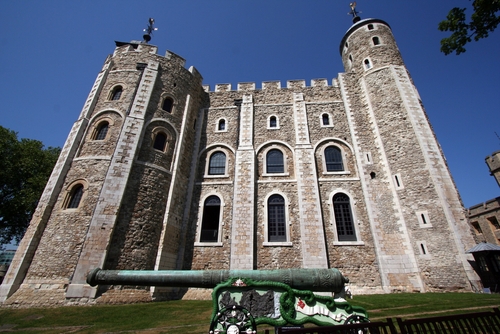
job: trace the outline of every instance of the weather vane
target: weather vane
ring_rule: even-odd
[[[359,18],[358,14],[359,13],[356,9],[356,2],[351,2],[350,5],[351,11],[347,14],[353,16],[353,22],[355,23],[359,21],[360,20],[360,16]]]
[[[154,23],[154,19],[153,18],[149,18],[149,23],[147,28],[142,30],[146,33],[143,36],[144,42],[147,43],[151,40],[151,36],[153,32],[153,31],[157,31],[159,29],[153,27]]]

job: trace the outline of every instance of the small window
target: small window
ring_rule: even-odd
[[[173,104],[173,99],[167,96],[163,102],[162,107],[163,110],[168,112],[170,113],[172,112]]]
[[[326,168],[327,172],[331,172],[342,171],[344,170],[341,150],[338,147],[334,146],[330,146],[325,149],[324,153]]]
[[[475,231],[475,232],[477,235],[482,234],[482,230],[478,222],[473,222],[471,223]]]
[[[78,208],[82,198],[84,189],[83,185],[79,184],[75,186],[74,186],[70,193],[70,198],[67,205],[67,209],[73,209]]]
[[[277,128],[277,118],[275,116],[271,116],[269,119],[269,128]]]
[[[322,125],[325,126],[331,125],[330,124],[330,122],[329,115],[325,113],[325,114],[322,115]]]
[[[284,173],[284,161],[283,152],[277,149],[272,149],[267,153],[266,158],[266,172],[269,173]]]
[[[211,175],[223,175],[225,174],[226,162],[226,155],[222,152],[219,151],[214,153],[210,156],[208,174]]]
[[[220,119],[218,125],[218,131],[225,131],[226,129],[226,121],[224,119]]]
[[[488,217],[487,219],[494,228],[495,229],[497,230],[500,229],[500,225],[498,221],[495,216],[491,216],[493,217]]]
[[[164,152],[166,148],[167,140],[167,136],[166,134],[162,132],[158,132],[155,136],[153,146],[154,149]]]
[[[358,241],[355,233],[349,197],[343,193],[338,193],[334,195],[333,200],[334,214],[336,226],[338,241]]]
[[[368,30],[373,30],[374,28],[373,24],[368,24],[367,28],[368,26]]]
[[[379,45],[380,43],[379,37],[373,37],[372,40],[374,45]]]
[[[94,140],[104,140],[106,137],[109,127],[109,123],[105,121],[99,124],[95,133]]]
[[[400,189],[404,189],[404,185],[403,184],[401,175],[398,173],[393,175],[394,182],[395,188],[399,190]]]
[[[114,87],[111,94],[110,99],[114,101],[119,100],[120,100],[123,90],[122,86],[117,86],[115,87]]]
[[[345,47],[348,48],[348,42],[346,40],[345,45]]]
[[[271,195],[268,200],[268,242],[287,242],[286,229],[285,201],[282,196],[278,195]]]
[[[352,55],[349,55],[349,61],[352,62],[353,60]]]
[[[365,59],[364,62],[364,66],[365,70],[367,70],[371,68],[372,68],[372,67],[371,63],[369,59]]]
[[[200,234],[200,242],[218,242],[218,236],[220,220],[220,215],[221,203],[220,198],[214,195],[210,196],[205,200],[203,210],[203,215]]]

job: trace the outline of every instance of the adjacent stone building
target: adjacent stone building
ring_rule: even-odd
[[[117,43],[115,51],[106,60],[75,123],[29,227],[0,289],[0,300],[9,305],[59,304],[90,301],[121,302],[168,298],[169,291],[152,287],[148,289],[112,287],[92,288],[85,283],[87,273],[94,268],[139,270],[148,269],[223,269],[338,268],[350,279],[353,293],[468,291],[477,280],[464,251],[475,245],[463,206],[417,91],[406,68],[388,24],[378,18],[356,21],[340,42],[340,54],[346,71],[333,80],[290,81],[282,88],[280,82],[240,83],[235,89],[229,84],[216,85],[214,90],[202,85],[202,77],[193,66],[186,70],[183,59],[170,51],[164,56],[157,55],[157,47],[143,42]]]

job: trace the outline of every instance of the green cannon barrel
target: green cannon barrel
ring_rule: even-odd
[[[102,270],[98,268],[91,271],[87,277],[87,283],[93,286],[101,284],[108,285],[162,286],[165,287],[187,287],[212,288],[230,278],[243,278],[264,281],[271,281],[284,283],[295,289],[316,291],[319,292],[341,292],[348,280],[336,269],[289,269],[267,270],[164,270],[156,271],[150,270],[140,271],[118,270]]]

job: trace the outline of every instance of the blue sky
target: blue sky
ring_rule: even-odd
[[[105,1],[8,0],[0,2],[0,124],[17,132],[20,137],[41,140],[46,146],[62,146],[107,55],[114,51],[114,41],[140,40],[149,17],[154,17],[158,28],[151,42],[159,47],[160,55],[170,50],[186,59],[186,67],[195,66],[204,77],[204,83],[213,87],[218,83],[256,82],[259,88],[262,81],[281,80],[283,86],[287,80],[325,78],[330,81],[344,71],[339,53],[339,43],[351,24],[349,1],[331,0],[221,0]],[[484,162],[486,156],[500,149],[500,140],[494,133],[500,134],[500,29],[487,39],[468,45],[466,54],[445,56],[439,50],[439,42],[446,34],[438,31],[437,26],[453,6],[466,7],[472,2],[465,0],[425,0],[413,1],[379,0],[359,0],[358,5],[362,18],[380,18],[390,24],[406,64],[418,89],[432,125],[443,150],[465,206],[469,207],[500,195],[499,188]]]

